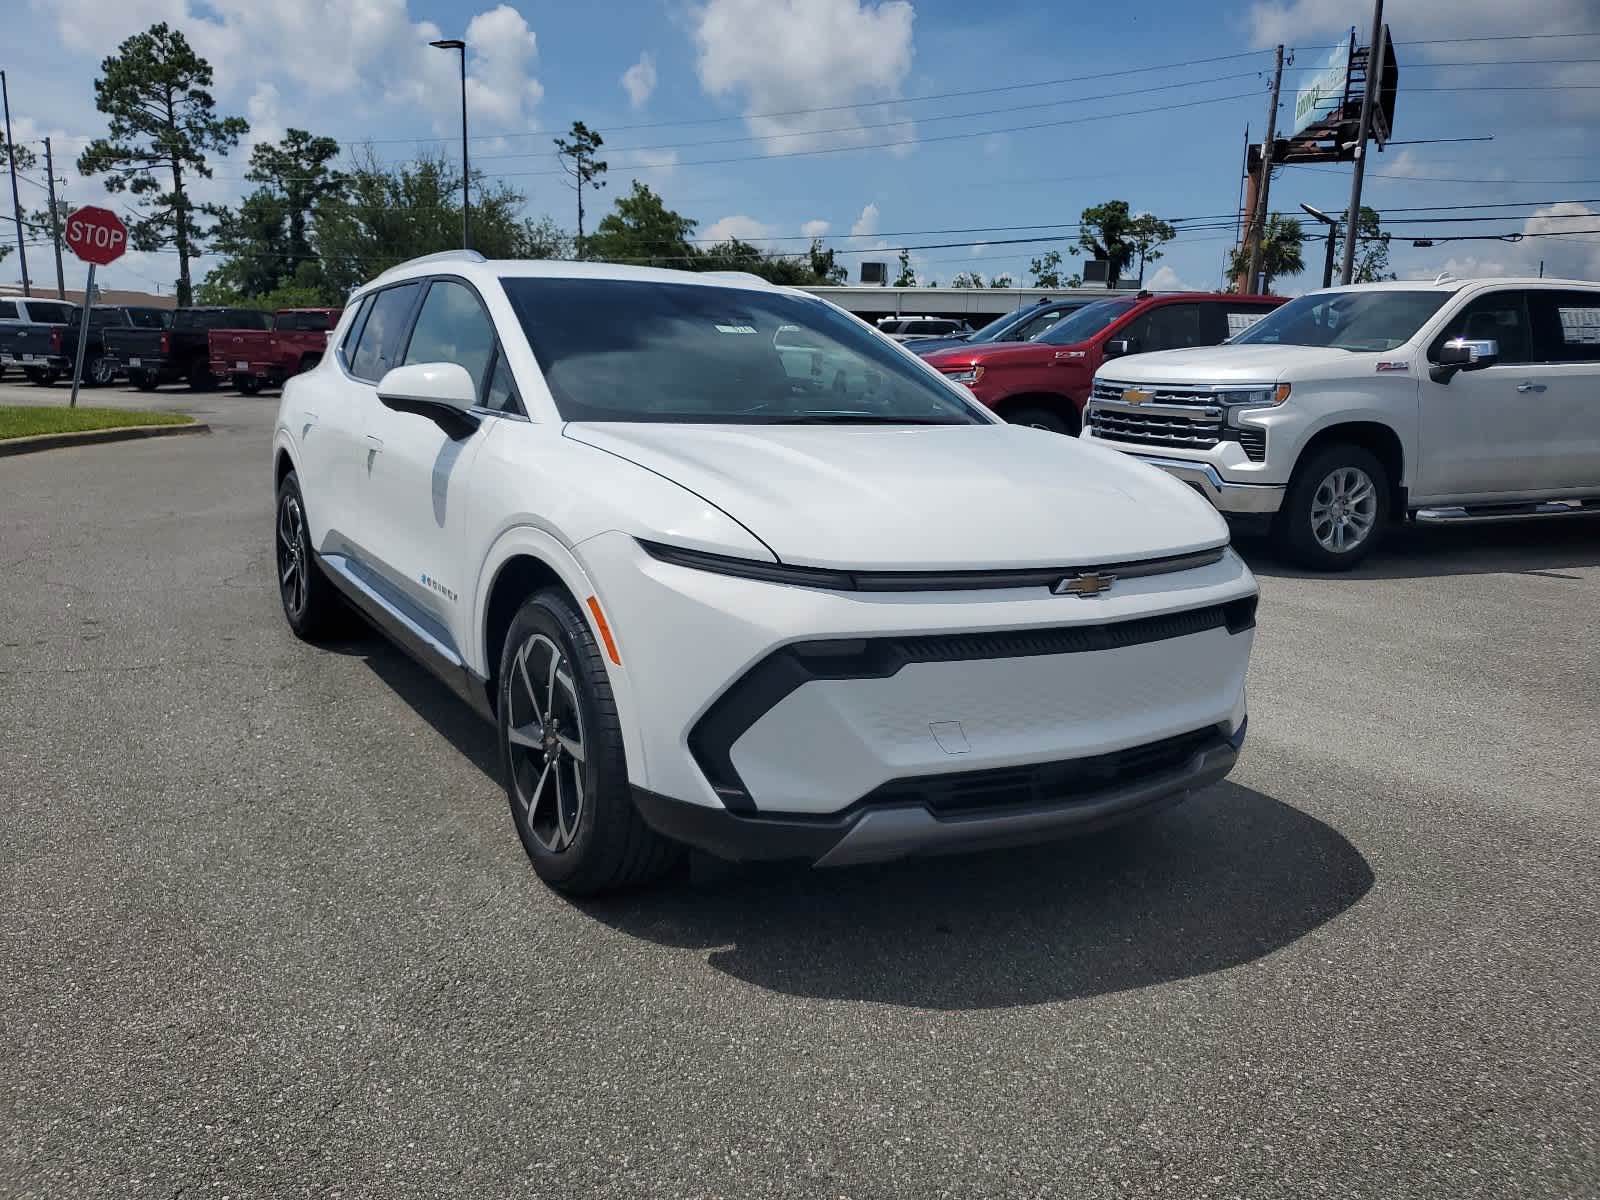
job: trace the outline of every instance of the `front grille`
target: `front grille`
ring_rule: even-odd
[[[1158,412],[1124,403],[1121,396],[1130,385],[1115,382],[1095,380],[1086,419],[1096,436],[1127,443],[1193,449],[1212,449],[1223,437],[1223,411],[1209,390],[1191,387],[1151,385],[1147,390],[1155,393],[1142,403],[1168,410]]]
[[[1003,809],[1083,802],[1112,790],[1135,785],[1182,768],[1195,754],[1228,744],[1216,726],[1107,754],[1021,767],[904,778],[881,785],[851,807],[920,803],[938,815],[959,815]]]

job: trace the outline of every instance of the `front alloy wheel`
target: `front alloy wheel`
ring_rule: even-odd
[[[508,696],[507,733],[514,796],[529,834],[549,853],[560,853],[572,845],[585,815],[584,742],[582,710],[565,652],[547,636],[536,633],[522,644],[513,660],[514,672]]]
[[[1347,570],[1362,561],[1378,544],[1388,517],[1392,483],[1382,461],[1365,447],[1337,443],[1315,451],[1296,468],[1272,527],[1273,541],[1281,555],[1301,566],[1320,571]]]
[[[296,472],[290,471],[278,488],[275,512],[275,556],[276,575],[283,609],[292,631],[303,640],[314,641],[349,631],[349,611],[333,586],[314,559],[303,499]]]
[[[1310,515],[1313,536],[1326,551],[1341,554],[1353,549],[1369,537],[1376,522],[1378,507],[1376,486],[1371,478],[1357,466],[1342,466],[1329,473],[1313,491]]]
[[[500,657],[495,704],[503,773],[514,826],[536,871],[547,884],[571,894],[592,894],[642,883],[662,875],[678,861],[682,849],[646,825],[633,800],[619,716],[604,659],[588,621],[567,593],[552,589],[539,592],[524,602],[509,626]]]

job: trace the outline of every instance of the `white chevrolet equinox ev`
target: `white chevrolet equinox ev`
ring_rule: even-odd
[[[1101,827],[1170,803],[1228,773],[1246,733],[1245,679],[1258,590],[1218,514],[1187,485],[1113,450],[1002,422],[907,351],[827,302],[749,277],[560,262],[492,261],[461,250],[402,264],[355,292],[320,364],[285,386],[274,437],[276,563],[283,609],[294,632],[309,640],[334,635],[353,606],[496,723],[513,823],[538,873],[554,887],[581,894],[638,883],[665,871],[688,844],[734,860],[798,858],[825,866],[1027,842]]]

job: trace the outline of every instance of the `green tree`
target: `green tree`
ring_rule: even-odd
[[[1034,286],[1042,288],[1058,288],[1062,286],[1060,274],[1063,261],[1061,251],[1051,250],[1030,261],[1029,272]]]
[[[179,262],[177,293],[180,306],[192,303],[190,261],[206,231],[197,223],[197,209],[186,188],[185,173],[211,178],[208,154],[227,154],[249,128],[243,118],[218,116],[210,88],[214,79],[210,65],[193,51],[183,34],[162,23],[124,40],[116,53],[103,60],[95,88],[97,108],[109,117],[108,136],[91,142],[76,163],[82,175],[106,174],[107,191],[133,193],[143,215],[130,221],[130,239],[135,248],[149,251],[175,247]],[[169,176],[165,185],[157,175],[158,170]]]
[[[1352,282],[1358,283],[1377,282],[1396,279],[1396,274],[1390,269],[1389,249],[1391,234],[1382,230],[1378,212],[1367,206],[1361,206],[1357,223],[1357,241]],[[1335,250],[1335,263],[1342,262],[1343,240],[1341,235]]]
[[[1298,219],[1272,213],[1262,231],[1261,256],[1261,270],[1265,277],[1264,289],[1269,291],[1274,277],[1299,275],[1305,268],[1303,257],[1304,228]],[[1231,250],[1227,269],[1230,280],[1235,280],[1248,270],[1248,251],[1242,244]]]
[[[608,164],[596,158],[596,153],[604,143],[600,133],[591,130],[581,121],[574,121],[567,137],[558,137],[553,139],[561,166],[571,178],[577,194],[577,217],[576,256],[580,259],[585,258],[584,215],[583,191],[586,186],[597,190],[605,186],[605,181],[600,178],[608,169]]]
[[[1084,209],[1081,215],[1078,248],[1108,262],[1108,284],[1114,288],[1137,257],[1141,279],[1145,265],[1163,257],[1159,247],[1176,235],[1172,225],[1149,214],[1132,215],[1127,201],[1116,200]]]
[[[981,288],[985,285],[982,275],[976,272],[960,272],[952,279],[950,287],[959,288]]]
[[[313,212],[312,240],[320,257],[320,292],[327,301],[339,301],[352,289],[399,262],[459,245],[461,186],[458,169],[443,153],[429,154],[405,164],[385,164],[368,148],[358,153],[349,172],[349,185],[337,196],[325,197]],[[547,257],[560,250],[563,236],[548,219],[537,222],[521,216],[526,197],[503,182],[490,186],[474,175],[473,210],[474,247],[489,258]],[[302,264],[295,278],[297,284],[313,264]]]
[[[916,275],[911,266],[910,253],[908,249],[902,248],[899,253],[899,273],[892,286],[899,288],[917,287],[918,283]]]
[[[989,288],[1012,288],[1016,286],[1014,278],[1009,274],[1002,274],[991,278],[987,285]]]
[[[613,210],[602,219],[584,247],[581,233],[579,255],[613,262],[638,263],[693,269],[700,255],[689,241],[698,223],[666,208],[660,196],[643,183],[633,180],[630,194],[616,198]],[[743,250],[733,254],[743,262]],[[744,265],[720,269],[747,269]]]
[[[208,295],[216,295],[220,289],[239,297],[263,295],[276,289],[282,281],[293,276],[286,230],[286,206],[283,198],[265,189],[258,189],[245,197],[236,208],[217,208],[210,210],[216,220],[210,242],[212,252],[223,257],[221,263],[208,273],[200,288]]]
[[[304,130],[289,128],[281,142],[259,144],[253,148],[246,180],[264,185],[265,192],[280,200],[286,228],[283,239],[285,258],[282,271],[283,276],[293,276],[301,264],[315,258],[309,231],[316,209],[325,200],[339,196],[348,184],[348,178],[330,165],[339,155],[340,146],[333,138],[316,136]]]
[[[848,279],[848,271],[844,266],[836,262],[835,251],[831,248],[825,248],[820,238],[812,240],[808,253],[810,271],[817,285],[844,285]]]

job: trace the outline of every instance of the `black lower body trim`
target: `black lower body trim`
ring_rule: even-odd
[[[634,800],[646,822],[665,836],[733,861],[800,860],[820,865],[844,865],[904,857],[1021,845],[1099,830],[1158,811],[1225,777],[1238,757],[1234,742],[1218,727],[1125,752],[1131,755],[1156,748],[1157,769],[1127,775],[1100,788],[1045,797],[1035,792],[1028,802],[951,808],[938,805],[932,794],[916,794],[919,782],[930,790],[947,782],[933,777],[895,781],[874,792],[884,797],[834,814],[750,814],[681,801],[635,787]],[[1112,755],[1020,768],[1043,779],[1070,776]],[[1162,755],[1177,742],[1184,743],[1182,754]],[[1016,771],[962,773],[968,777]]]

